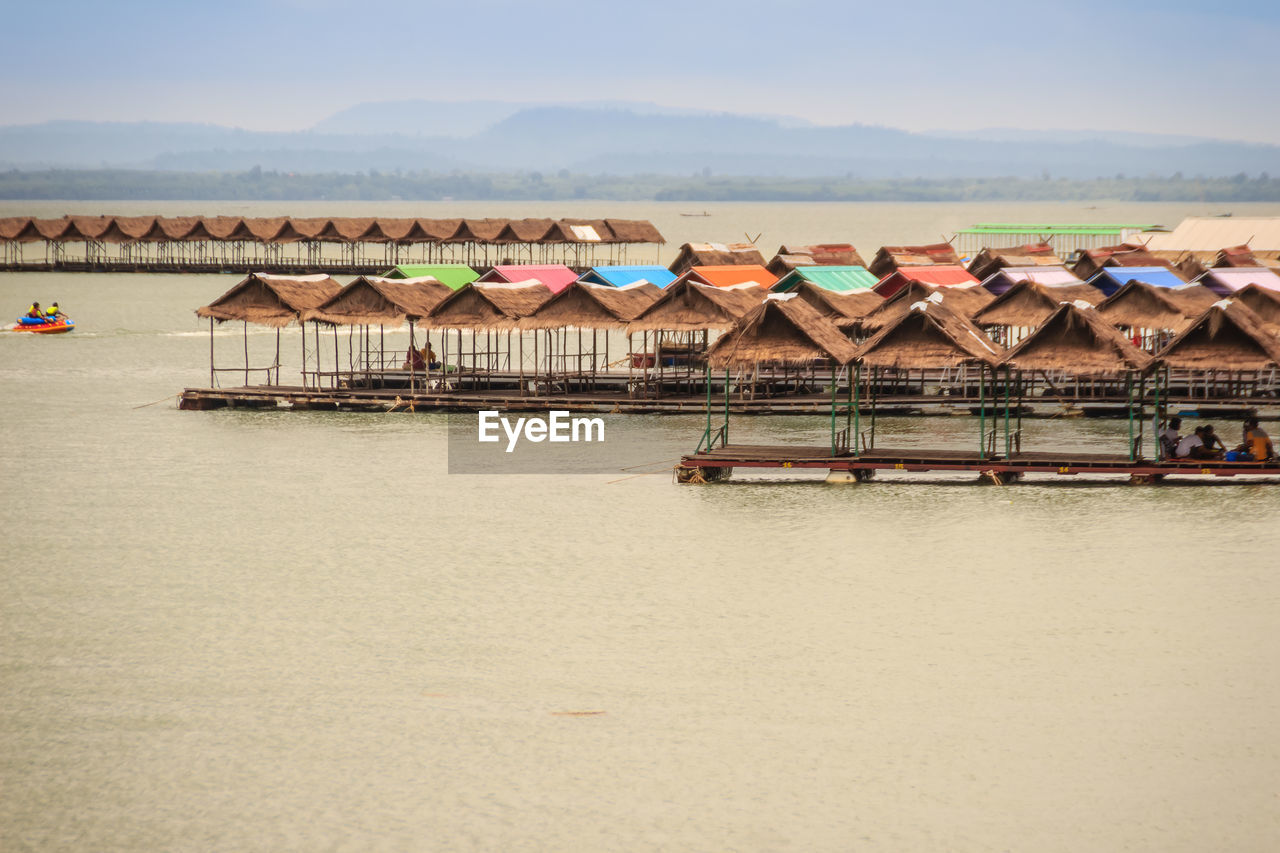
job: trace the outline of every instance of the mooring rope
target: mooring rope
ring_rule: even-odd
[[[134,410],[151,406],[156,405],[181,396],[180,392],[179,394],[174,394],[153,402],[131,407]]]

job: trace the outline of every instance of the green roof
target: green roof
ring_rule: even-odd
[[[475,270],[464,264],[439,264],[435,265],[399,265],[386,273],[385,277],[394,279],[413,278],[431,276],[455,290],[459,289],[469,283],[479,278],[480,274]]]
[[[861,266],[844,266],[804,265],[798,267],[775,283],[771,289],[776,292],[786,292],[794,289],[802,280],[806,280],[818,286],[831,291],[844,292],[870,289],[878,283],[877,277]]]
[[[1066,235],[1097,236],[1117,234],[1124,230],[1136,230],[1145,231],[1159,228],[1161,226],[1148,224],[1020,224],[980,223],[966,229],[960,229],[956,234],[989,234]]]

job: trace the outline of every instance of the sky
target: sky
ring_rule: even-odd
[[[1280,111],[1273,109],[1280,76],[1280,3],[1101,0],[965,3],[936,0],[874,3],[800,0],[791,4],[657,0],[636,4],[574,0],[435,2],[403,0],[225,0],[219,3],[46,0],[13,5],[5,12],[6,40],[6,84],[0,94],[0,124],[28,124],[57,119],[204,122],[256,130],[302,130],[348,106],[367,101],[488,99],[537,102],[633,100],[717,111],[795,115],[820,124],[866,123],[918,130],[1095,128],[1206,136],[1280,144]]]

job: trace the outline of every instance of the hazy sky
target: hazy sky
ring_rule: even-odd
[[[264,130],[299,130],[355,103],[416,98],[552,101],[630,99],[717,110],[797,115],[824,124],[859,122],[920,130],[994,127],[1146,130],[1280,143],[1280,112],[1274,108],[1280,81],[1280,1],[1206,2],[1199,0],[1041,2],[798,2],[787,5],[661,0],[640,3],[482,0],[442,3],[399,0],[226,0],[216,3],[49,0],[10,5],[5,13],[7,74],[0,100],[0,124],[22,124],[54,119],[199,121]]]

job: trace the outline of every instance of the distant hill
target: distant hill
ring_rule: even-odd
[[[697,174],[806,178],[829,176],[861,179],[958,178],[992,176],[1083,179],[1129,175],[1221,176],[1280,172],[1280,147],[1182,136],[1083,131],[1044,132],[997,129],[962,133],[915,133],[863,123],[827,128],[770,117],[667,109],[653,104],[606,103],[532,107],[515,103],[412,101],[357,105],[332,116],[307,132],[268,133],[201,124],[64,122],[0,127],[0,168],[26,170],[52,168],[123,168],[185,171],[267,169],[308,173],[378,171],[572,172],[594,174],[687,176]]]

